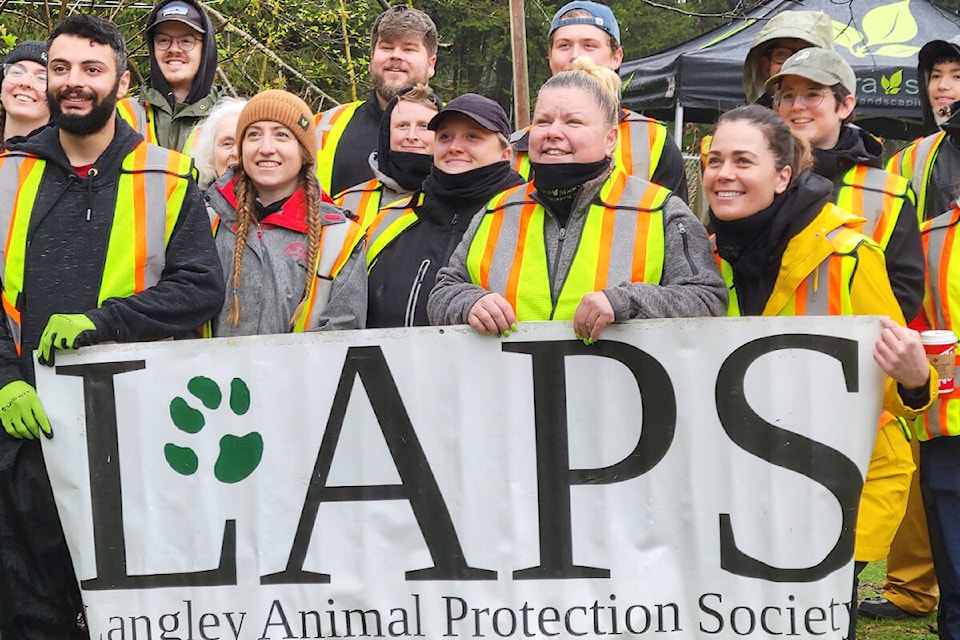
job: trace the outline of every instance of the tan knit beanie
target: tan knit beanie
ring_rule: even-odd
[[[255,122],[266,121],[278,122],[289,129],[315,162],[317,153],[317,135],[312,112],[306,103],[299,97],[289,92],[281,90],[267,90],[259,93],[249,100],[240,113],[236,131],[236,138],[238,145],[242,144],[246,129]]]

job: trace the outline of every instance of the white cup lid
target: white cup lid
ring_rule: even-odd
[[[944,330],[929,330],[921,333],[922,344],[927,345],[947,345],[957,343],[958,340],[956,335],[952,331]]]

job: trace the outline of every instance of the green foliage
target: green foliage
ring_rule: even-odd
[[[302,95],[317,111],[368,93],[369,33],[373,22],[388,0],[211,0],[205,3],[217,32],[220,66],[219,82],[236,95],[251,95],[264,88],[283,88]],[[430,14],[439,28],[441,47],[432,84],[444,100],[469,91],[487,95],[510,109],[513,101],[513,68],[511,48],[509,3],[504,0],[392,0],[392,4],[403,1]],[[612,4],[620,22],[625,59],[633,59],[673,46],[725,22],[731,11],[746,12],[759,1],[735,2],[729,0],[619,0]],[[0,50],[8,50],[18,39],[45,39],[49,30],[69,11],[89,12],[112,19],[128,40],[133,88],[150,72],[147,48],[143,40],[148,4],[131,0],[80,0],[72,4],[43,1],[13,4],[0,0]],[[525,32],[531,97],[549,75],[547,34],[552,16],[565,0],[525,0]]]

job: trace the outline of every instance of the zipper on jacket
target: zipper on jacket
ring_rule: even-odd
[[[87,198],[86,221],[90,222],[92,211],[92,179],[98,175],[98,169],[91,167],[88,171],[86,176],[87,186]]]
[[[559,262],[565,237],[566,228],[558,224],[559,228],[557,249],[554,257],[553,266],[553,272],[557,278],[558,276]],[[555,312],[558,300],[554,298],[553,288],[548,281],[548,286],[550,286],[551,306],[550,320],[552,320]],[[560,291],[562,291],[563,283],[561,283]]]
[[[429,259],[422,260],[409,294],[404,316],[404,326],[409,327],[414,326],[416,307],[417,303],[424,279],[431,263]]]
[[[684,254],[693,275],[698,275],[698,269],[692,258],[690,253],[687,232],[685,225],[681,222],[677,222],[677,227],[681,237]]]

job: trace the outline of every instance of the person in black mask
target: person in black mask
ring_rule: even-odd
[[[583,56],[573,61],[573,70],[561,72],[549,79],[539,91],[530,134],[530,157],[534,180],[524,187],[512,189],[491,200],[485,213],[474,221],[446,268],[441,270],[428,304],[430,320],[436,324],[469,324],[480,333],[507,335],[516,329],[516,322],[558,320],[573,321],[573,333],[588,344],[598,339],[608,324],[637,318],[723,315],[727,305],[726,291],[711,252],[706,233],[685,203],[668,189],[627,173],[612,160],[618,138],[620,78],[612,71]]]
[[[409,198],[383,208],[368,230],[368,248],[369,298],[367,327],[423,326],[429,324],[426,313],[427,297],[434,285],[438,270],[446,265],[475,214],[482,210],[491,198],[506,189],[523,183],[523,179],[509,166],[511,152],[508,138],[512,129],[504,109],[494,101],[476,94],[464,94],[451,101],[429,123],[429,129],[435,131],[433,165],[420,190]]]
[[[403,90],[388,103],[381,119],[377,149],[370,154],[369,163],[374,175],[372,179],[346,189],[335,196],[334,200],[337,205],[354,213],[363,226],[367,226],[374,220],[381,208],[393,203],[418,190],[429,173],[433,164],[433,148],[435,132],[428,128],[429,123],[442,107],[442,103],[426,84],[418,84],[413,87]]]

